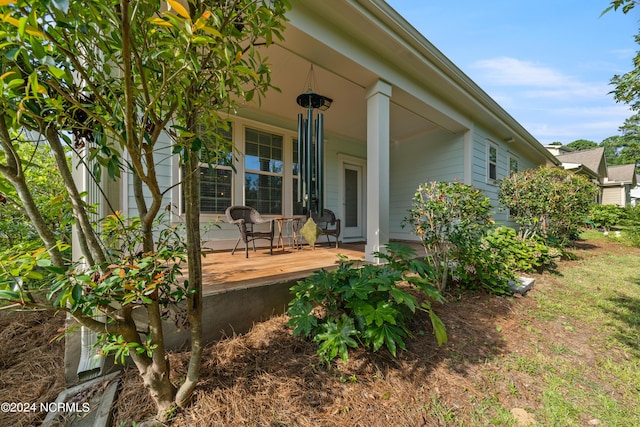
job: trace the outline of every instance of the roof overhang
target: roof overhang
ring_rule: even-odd
[[[540,144],[534,137],[389,5],[381,0],[301,0],[293,3],[282,43],[268,49],[268,55],[272,70],[272,81],[282,92],[271,91],[259,106],[260,114],[268,114],[284,122],[295,122],[294,118],[301,110],[295,101],[298,95],[308,89],[304,87],[309,68],[313,63],[317,85],[315,91],[333,99],[332,107],[325,112],[325,126],[327,131],[355,140],[366,141],[366,89],[380,80],[392,84],[390,137],[392,141],[401,141],[439,130],[456,134],[463,133],[479,124],[499,138],[524,145],[541,161],[559,166],[559,161]]]

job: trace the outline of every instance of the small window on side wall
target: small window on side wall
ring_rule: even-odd
[[[497,156],[498,150],[497,146],[493,144],[488,144],[487,169],[487,177],[489,182],[493,182],[497,180]]]
[[[517,157],[511,156],[510,155],[509,164],[509,173],[510,175],[518,172],[519,168],[518,164],[518,160]]]

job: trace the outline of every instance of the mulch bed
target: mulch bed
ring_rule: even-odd
[[[0,384],[0,401],[26,404],[35,411],[9,412],[0,411],[0,426],[30,426],[39,425],[47,414],[39,411],[40,403],[54,402],[58,394],[65,388],[64,371],[64,340],[55,340],[64,326],[64,314],[53,315],[49,312],[11,312],[1,311],[0,316]]]

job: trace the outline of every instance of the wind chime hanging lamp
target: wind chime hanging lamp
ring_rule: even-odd
[[[323,200],[324,188],[324,117],[321,111],[325,111],[332,105],[333,99],[318,94],[313,91],[314,75],[313,65],[312,64],[307,79],[307,86],[308,90],[297,97],[297,104],[307,109],[307,115],[305,119],[303,113],[298,113],[298,171],[299,175],[298,184],[298,202],[302,202],[306,213],[316,212],[321,215],[324,208]],[[313,118],[315,109],[319,110],[315,122]]]

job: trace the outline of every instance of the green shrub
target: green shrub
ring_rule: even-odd
[[[451,283],[461,288],[475,290],[481,289],[490,293],[500,295],[512,294],[508,282],[516,280],[514,272],[498,254],[488,250],[484,245],[478,244],[478,245],[467,247],[465,251],[459,255],[459,260],[452,263],[450,270]]]
[[[625,234],[630,244],[635,247],[640,247],[640,206],[629,206],[624,209],[624,219],[620,223],[625,229]]]
[[[561,251],[555,248],[547,246],[541,238],[533,237],[525,239],[517,235],[516,231],[510,227],[502,226],[494,229],[487,233],[483,242],[483,246],[498,259],[503,263],[505,268],[511,271],[531,272],[533,271],[540,272],[543,270],[553,268],[555,264],[554,260],[558,258],[562,255]]]
[[[559,246],[564,246],[577,237],[580,230],[584,223],[598,188],[586,178],[565,170],[546,167],[541,167],[536,169],[528,169],[512,174],[500,181],[499,196],[500,203],[509,210],[509,215],[520,227],[521,236],[527,236],[538,235],[543,237],[547,243]]]
[[[457,274],[456,278],[464,278],[477,266],[477,257],[482,256],[478,250],[481,239],[493,223],[491,216],[491,203],[484,193],[472,186],[456,182],[427,182],[419,186],[414,196],[408,217],[403,220],[403,226],[409,224],[414,232],[420,239],[426,251],[427,259],[435,273],[439,290],[443,291],[450,280],[450,273]]]
[[[432,284],[432,271],[424,262],[415,259],[415,251],[405,246],[397,244],[387,244],[387,253],[374,254],[387,262],[383,265],[366,264],[356,268],[353,261],[343,261],[338,269],[331,271],[321,270],[290,288],[295,297],[289,304],[288,313],[291,317],[288,324],[294,328],[293,334],[311,338],[319,344],[318,353],[324,361],[329,362],[339,355],[345,362],[348,358],[348,351],[361,345],[374,351],[384,346],[395,356],[398,348],[406,349],[405,339],[412,337],[407,322],[417,309],[428,312],[439,344],[446,342],[447,338],[444,326],[431,307],[431,301],[442,301],[441,295]],[[409,291],[410,287],[421,291],[428,297],[421,304]]]
[[[594,203],[591,207],[588,216],[588,220],[592,222],[595,227],[604,229],[605,230],[609,230],[614,226],[619,224],[621,220],[625,217],[625,213],[624,209],[616,205],[603,205]]]

